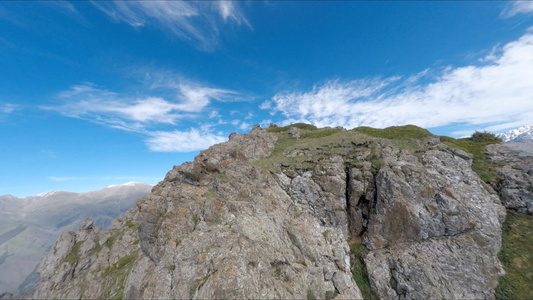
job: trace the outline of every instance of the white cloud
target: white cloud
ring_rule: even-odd
[[[214,144],[215,144],[227,141],[227,137],[203,131],[203,132],[193,128],[188,131],[180,131],[176,130],[171,132],[159,131],[150,133],[151,137],[145,141],[150,150],[160,152],[187,152],[201,150],[205,149]]]
[[[214,111],[216,110],[212,111],[209,115],[210,120],[211,119],[213,118],[220,117],[220,113],[219,115],[218,111]]]
[[[235,2],[233,1],[218,1],[218,5],[219,13],[226,23],[228,19],[232,19],[233,20],[238,24],[244,23],[250,27],[251,27],[250,23],[248,21],[244,16],[240,10],[235,6]]]
[[[273,104],[272,102],[267,100],[268,101],[265,101],[258,107],[263,110],[267,109],[271,109]]]
[[[267,128],[271,125],[269,124],[272,124],[272,120],[270,119],[265,119],[267,120],[263,120],[260,122],[260,126],[263,128]]]
[[[234,2],[230,1],[209,2],[169,1],[116,1],[108,2],[92,1],[93,4],[117,22],[124,22],[136,28],[154,24],[166,30],[199,48],[203,50],[210,51],[214,49],[219,42],[219,32],[221,27],[230,20],[239,25],[243,23],[251,27],[247,20]]]
[[[230,95],[236,94],[235,92],[205,87],[195,84],[176,83],[171,85],[159,85],[158,89],[164,89],[166,94],[174,94],[176,99],[168,100],[158,96],[137,96],[125,95],[98,88],[93,84],[89,83],[74,86],[69,90],[59,93],[58,97],[66,102],[62,106],[41,107],[45,109],[58,111],[64,115],[89,120],[116,128],[132,131],[139,131],[149,125],[160,124],[176,124],[180,119],[192,117],[196,114],[201,112],[214,100],[223,100]],[[156,94],[157,91],[150,91]]]
[[[239,125],[239,129],[244,130],[246,130],[250,128],[251,126],[251,124],[246,122],[243,122]]]
[[[232,124],[235,128],[236,127],[241,130],[247,130],[251,128],[251,123],[239,120],[240,119],[235,119],[231,121],[231,126]]]
[[[429,128],[458,123],[462,123],[479,126],[498,126],[498,124],[529,124],[533,118],[533,34],[527,33],[519,39],[505,45],[498,51],[492,51],[489,58],[484,60],[484,64],[446,69],[430,83],[416,82],[420,77],[425,76],[428,70],[403,80],[397,77],[382,79],[370,79],[345,82],[335,80],[314,86],[312,90],[307,92],[283,92],[276,95],[260,107],[267,108],[272,105],[274,113],[282,113],[288,120],[309,122],[319,126],[341,126],[350,128],[363,125],[383,128],[394,125],[412,124]]]
[[[201,110],[208,105],[211,99],[222,101],[225,99],[228,94],[237,94],[234,92],[220,89],[216,89],[198,86],[192,86],[184,84],[180,84],[179,88],[182,95],[180,98],[183,100],[179,107],[182,111],[196,112]]]
[[[9,114],[16,110],[18,106],[14,104],[6,103],[0,103],[0,113],[5,114]]]
[[[533,13],[533,1],[515,1],[513,2],[508,4],[506,8],[502,11],[501,16],[505,18],[507,18],[515,16],[519,14],[529,14]]]
[[[64,101],[63,105],[42,107],[42,109],[56,111],[66,116],[83,119],[110,127],[139,133],[145,136],[145,143],[151,151],[172,152],[186,152],[200,150],[227,139],[221,134],[212,134],[212,127],[224,124],[218,111],[207,109],[212,101],[226,101],[238,93],[221,89],[211,88],[188,82],[166,80],[151,84],[147,92],[150,96],[137,96],[142,92],[136,92],[135,96],[113,92],[99,88],[89,82],[75,86],[58,94],[58,98]],[[197,129],[167,131],[161,125],[176,125],[185,121],[197,122],[200,116],[215,118],[219,118],[218,122],[213,124],[199,124]],[[58,177],[51,179],[58,181],[62,179]],[[170,95],[173,99],[164,99]]]

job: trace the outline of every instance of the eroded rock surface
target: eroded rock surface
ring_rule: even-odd
[[[501,244],[501,225],[505,218],[505,212],[498,197],[485,189],[477,175],[470,169],[471,159],[464,151],[445,149],[425,151],[420,161],[410,154],[397,150],[388,151],[384,157],[385,165],[379,172],[376,178],[375,212],[370,215],[367,232],[364,236],[365,243],[371,250],[365,261],[375,293],[382,298],[392,299],[400,297],[420,299],[446,298],[453,299],[472,299],[491,298],[497,285],[498,274],[503,275],[503,269],[497,257]]]
[[[500,196],[505,207],[527,214],[533,214],[533,156],[521,156],[519,152],[503,144],[493,144],[486,147],[490,159],[500,166],[495,168],[501,179],[496,188],[499,190]]]
[[[487,189],[471,169],[472,155],[444,145],[435,137],[406,141],[373,138],[353,131],[329,130],[311,135],[301,130],[299,139],[291,138],[287,132],[272,134],[256,126],[248,135],[231,134],[229,141],[204,150],[191,162],[174,167],[155,188],[107,232],[91,226],[89,221],[78,231],[64,233],[40,267],[41,282],[33,298],[198,298],[362,299],[362,295],[350,272],[356,272],[349,242],[361,241],[368,254],[364,259],[372,291],[381,299],[417,298],[492,298],[498,277],[503,272],[497,256],[501,243],[501,225],[506,213],[497,196]],[[114,277],[111,289],[104,284]],[[111,247],[107,247],[111,236],[115,236]]]
[[[47,256],[43,260],[36,272],[41,276],[38,289],[26,296],[31,299],[52,299],[56,298],[69,299],[108,299],[121,294],[127,277],[140,252],[139,242],[134,210],[130,210],[124,216],[113,221],[109,230],[103,230],[97,226],[93,226],[93,220],[87,219],[81,228],[75,231],[64,231]]]

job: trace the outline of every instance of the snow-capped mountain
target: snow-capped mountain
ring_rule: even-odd
[[[506,132],[496,135],[501,138],[503,143],[512,142],[526,142],[533,141],[533,125],[526,125],[516,129],[510,130]]]

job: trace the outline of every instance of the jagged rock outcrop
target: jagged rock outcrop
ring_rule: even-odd
[[[88,299],[108,299],[117,296],[121,297],[125,281],[135,261],[139,255],[140,249],[134,210],[130,210],[124,216],[113,221],[109,230],[103,230],[98,226],[94,226],[92,219],[86,219],[81,228],[75,231],[64,231],[49,253],[43,260],[37,271],[40,276],[40,280],[38,288],[28,296],[33,299],[50,299],[54,298],[75,299],[82,297]]]
[[[357,132],[330,128],[314,131],[298,130],[298,139],[279,128],[274,135],[256,126],[248,135],[230,135],[230,140],[201,152],[193,161],[174,167],[160,183],[127,214],[114,222],[109,232],[90,226],[88,220],[79,231],[64,233],[38,269],[42,281],[31,298],[218,298],[293,298],[362,299],[361,291],[351,273],[367,273],[373,291],[381,299],[420,298],[492,298],[498,277],[503,271],[497,256],[501,243],[501,224],[505,217],[505,210],[492,190],[487,188],[471,169],[472,156],[462,151],[446,146],[433,136],[416,140],[391,140],[371,137]],[[353,250],[357,242],[367,253],[365,257],[355,258]],[[356,270],[354,258],[364,260],[366,270]]]
[[[401,297],[420,299],[446,298],[451,299],[474,299],[491,298],[497,285],[498,274],[503,275],[503,269],[497,258],[497,254],[501,246],[501,225],[505,218],[505,211],[496,195],[489,193],[481,183],[477,175],[470,169],[471,157],[462,151],[453,149],[428,150],[424,153],[420,162],[410,154],[394,149],[384,153],[385,166],[379,172],[376,178],[377,193],[375,203],[375,212],[369,216],[366,243],[372,250],[365,259],[371,280],[378,295],[383,298],[394,298]]]
[[[17,298],[37,287],[39,276],[34,272],[64,230],[73,230],[81,226],[86,218],[91,218],[96,225],[108,228],[113,220],[122,215],[134,205],[138,199],[150,193],[152,185],[141,183],[132,182],[127,184],[110,186],[97,191],[82,193],[75,193],[60,191],[51,191],[23,198],[19,198],[12,196],[0,196],[0,298],[10,296]]]
[[[496,189],[499,190],[500,196],[505,207],[515,210],[521,213],[529,214],[533,214],[533,156],[521,156],[519,152],[507,147],[506,144],[493,144],[487,146],[486,150],[489,157],[497,166],[496,171],[501,178]]]

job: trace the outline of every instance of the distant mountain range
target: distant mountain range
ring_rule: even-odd
[[[513,142],[528,142],[533,141],[533,125],[527,125],[521,127],[517,129],[510,130],[506,132],[499,134],[496,135],[501,138],[504,143]]]
[[[135,205],[136,201],[150,193],[152,186],[144,183],[131,182],[121,185],[115,185],[96,191],[84,193],[74,193],[62,191],[51,191],[28,197],[20,198],[10,195],[0,196],[0,298],[21,294],[33,289],[38,280],[38,276],[35,272],[38,265],[55,241],[64,230],[72,230],[78,228],[87,217],[93,219],[95,225],[105,228],[109,227],[111,221]]]

